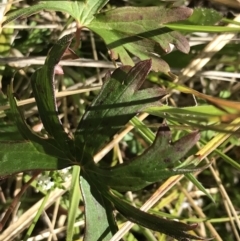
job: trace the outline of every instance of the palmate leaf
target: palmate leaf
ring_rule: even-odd
[[[179,50],[185,53],[189,53],[189,45],[187,39],[179,33],[163,26],[163,24],[174,22],[187,19],[192,13],[191,9],[184,7],[174,7],[158,6],[156,7],[128,7],[118,8],[105,12],[96,15],[96,18],[87,26],[92,30],[102,37],[111,51],[112,58],[115,59],[120,58],[123,64],[133,65],[133,62],[129,54],[130,53],[138,57],[143,60],[151,58],[153,62],[153,70],[163,72],[167,74],[170,70],[168,64],[162,60],[159,56],[168,53],[170,50],[170,43],[174,45]]]
[[[178,163],[177,161],[184,157],[187,153],[196,143],[200,139],[200,134],[196,131],[185,136],[173,143],[171,143],[171,136],[170,129],[165,125],[160,127],[153,143],[144,153],[127,163],[120,164],[110,168],[106,169],[91,165],[88,169],[92,176],[111,188],[120,191],[132,191],[139,190],[151,184],[174,175],[185,173],[194,172],[195,168],[177,168]]]
[[[137,63],[132,69],[130,66],[124,66],[115,70],[112,75],[108,77],[99,94],[93,102],[89,109],[85,113],[76,131],[75,136],[76,146],[82,145],[80,144],[85,142],[86,150],[87,151],[92,154],[96,152],[115,134],[138,112],[145,107],[157,105],[161,104],[159,100],[167,93],[160,88],[152,88],[139,90],[151,68],[151,59]]]
[[[109,11],[97,14],[99,11],[108,1],[104,0],[100,1],[91,0],[85,1],[63,1],[59,5],[54,1],[42,1],[38,4],[27,8],[17,10],[12,13],[8,14],[7,18],[3,23],[3,25],[13,20],[22,16],[28,16],[42,10],[49,10],[66,12],[72,16],[78,23],[78,28],[87,27],[102,37],[110,50],[113,59],[117,59],[119,57],[124,65],[133,65],[133,62],[129,54],[130,53],[144,60],[151,58],[153,62],[153,70],[163,72],[167,74],[170,70],[169,65],[158,56],[168,53],[170,50],[170,43],[174,45],[179,50],[185,53],[189,53],[189,45],[187,40],[183,35],[164,26],[165,24],[187,19],[192,13],[191,9],[184,7],[169,7],[165,6],[149,7],[126,7],[114,9]]]
[[[56,1],[51,1],[45,0],[47,1],[41,1],[37,4],[26,8],[19,9],[8,14],[7,15],[6,20],[1,24],[4,25],[20,17],[26,17],[43,10],[50,11],[59,11],[68,13],[71,16],[78,22],[80,26],[86,26],[93,20],[94,16],[108,1],[109,0],[90,0],[80,1],[82,0],[75,1],[61,0],[61,4],[56,3]]]

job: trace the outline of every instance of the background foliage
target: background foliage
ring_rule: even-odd
[[[82,2],[58,6],[54,1],[48,1],[53,10],[65,10],[64,12],[42,11],[24,18],[20,18],[1,29],[1,91],[0,121],[1,161],[0,172],[2,176],[25,170],[35,170],[10,176],[1,180],[1,203],[2,223],[8,222],[0,236],[0,240],[31,239],[75,240],[82,239],[85,227],[85,240],[93,240],[92,232],[97,236],[96,223],[98,223],[99,236],[109,222],[112,234],[117,230],[111,215],[112,204],[128,219],[133,221],[128,205],[141,206],[148,200],[149,212],[154,215],[180,219],[189,223],[198,223],[199,227],[190,234],[205,237],[213,237],[217,240],[239,240],[240,227],[238,214],[239,204],[238,188],[239,184],[239,111],[239,55],[237,34],[231,42],[225,42],[231,35],[223,37],[224,44],[221,49],[214,49],[209,62],[190,78],[185,74],[195,57],[200,56],[200,63],[204,58],[204,50],[208,44],[213,42],[215,35],[211,32],[240,31],[236,26],[225,27],[226,22],[230,22],[238,8],[208,3],[212,1],[190,1],[190,7],[195,7],[199,4],[210,9],[203,10],[196,8],[192,17],[190,10],[177,10],[161,11],[166,7],[159,0],[159,6],[148,11],[144,20],[146,25],[138,24],[139,19],[146,11],[135,8],[141,6],[156,6],[157,2],[145,1],[109,1],[103,10],[130,5],[134,6],[130,12],[116,9],[106,13],[101,13],[94,20],[94,13],[104,5],[106,1],[100,1],[89,12]],[[80,182],[82,189],[81,196],[78,180],[80,171],[77,166],[59,171],[46,171],[40,174],[39,169],[60,169],[69,166],[68,158],[74,162],[75,152],[88,154],[80,155],[78,161],[82,165],[94,155],[94,160],[103,168],[127,161],[144,152],[154,140],[156,131],[165,118],[171,130],[173,142],[197,128],[201,130],[201,137],[190,139],[192,145],[200,138],[198,144],[188,155],[194,154],[180,168],[183,173],[196,168],[189,165],[204,161],[207,165],[211,160],[212,166],[193,175],[171,177],[168,181],[154,179],[154,171],[149,176],[155,180],[142,190],[126,187],[121,178],[122,171],[113,168],[119,183],[104,174],[101,180],[116,189],[122,191],[132,190],[123,195],[115,192],[110,193],[102,186],[103,197],[91,184],[92,177],[82,173]],[[141,72],[147,79],[138,94],[133,95],[129,84],[124,98],[117,99],[117,103],[139,101],[149,94],[146,90],[150,91],[151,96],[160,92],[163,106],[146,104],[139,107],[127,108],[107,114],[98,110],[92,114],[84,113],[92,101],[97,108],[106,101],[107,91],[98,92],[107,70],[115,68],[109,56],[131,65],[141,59],[152,58],[153,71],[147,76],[150,63],[144,62],[131,71]],[[124,240],[169,240],[164,234],[135,225],[129,232],[123,230]],[[95,117],[100,115],[103,122],[105,117],[116,116],[116,112],[121,116],[128,113],[128,118],[114,120],[120,133],[113,142],[107,143],[115,130],[111,131],[107,124],[103,130],[99,130]],[[79,20],[80,26],[88,26],[75,34],[72,45],[76,53],[66,52],[66,45],[54,45],[59,37],[76,31],[76,23],[73,18]],[[55,71],[62,75],[57,76],[54,88],[49,81],[52,77],[53,69],[64,52],[61,67],[55,67]],[[141,115],[132,119],[131,123],[135,128],[130,132],[129,126],[125,131],[124,124],[137,113],[144,110],[152,116]],[[95,218],[94,212],[101,213],[101,221],[97,220],[93,222],[84,221],[84,199],[86,213],[89,209],[90,220]],[[139,161],[132,170],[127,163],[125,174],[132,178],[136,166],[142,166],[147,163]],[[19,2],[11,5],[12,8],[25,8],[35,2]],[[71,149],[73,132],[79,149]],[[127,219],[117,213],[118,227]],[[138,219],[140,225],[150,216],[144,216],[140,213]],[[43,77],[48,87],[45,92],[40,89]],[[168,138],[159,141],[170,143],[169,131],[161,133]],[[161,23],[161,35],[156,36],[155,28]],[[11,207],[15,210],[11,218],[17,222],[13,223],[6,218],[11,214]],[[118,76],[115,71],[116,77],[112,76],[113,86],[116,88]],[[81,148],[82,136],[90,143]],[[11,90],[15,95],[21,108],[16,107]],[[56,103],[53,98],[53,89],[58,90]],[[49,56],[42,70],[36,69],[44,64],[44,56]],[[171,52],[168,43],[175,44],[176,49]],[[13,90],[7,88],[14,76]],[[178,147],[176,143],[167,153],[172,153]],[[168,28],[180,29],[180,32],[169,32]],[[101,205],[95,205],[98,198],[103,198]],[[155,11],[165,13],[153,18]],[[185,145],[186,137],[179,142],[180,146]],[[166,169],[160,176],[168,177]],[[168,23],[170,15],[175,23]],[[42,147],[49,155],[42,155]],[[10,113],[7,94],[12,108]],[[105,84],[106,91],[113,88]],[[217,22],[218,26],[206,26]],[[74,60],[78,55],[82,61]],[[24,138],[33,142],[22,142]],[[55,138],[46,140],[47,135]],[[168,225],[166,220],[160,226]],[[33,94],[38,105],[32,100]],[[162,151],[154,155],[164,155]],[[21,196],[21,206],[17,205]],[[3,5],[4,11],[9,5]],[[46,110],[52,110],[49,116]],[[29,128],[25,127],[25,118]],[[119,93],[119,88],[112,95]],[[94,193],[95,199],[89,198]],[[30,85],[30,77],[34,85]],[[116,237],[110,240],[120,240]],[[40,131],[43,123],[44,130]],[[122,68],[126,72],[131,70]],[[131,37],[134,32],[137,36]],[[138,214],[136,209],[133,214]]]

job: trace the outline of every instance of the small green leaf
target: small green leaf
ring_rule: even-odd
[[[170,50],[170,43],[175,45],[176,48],[185,53],[189,53],[189,45],[186,38],[178,32],[172,31],[169,28],[163,27],[163,24],[179,21],[188,18],[192,13],[191,9],[183,7],[170,8],[165,6],[159,6],[155,7],[128,7],[118,8],[105,12],[96,15],[96,18],[87,26],[102,37],[111,51],[112,58],[117,60],[118,56],[125,65],[134,65],[128,53],[134,54],[142,60],[151,58],[153,62],[153,71],[161,71],[167,74],[170,70],[166,62],[159,58],[159,55],[167,54]]]
[[[93,102],[89,109],[85,113],[75,133],[76,146],[82,145],[80,143],[85,143],[87,151],[92,154],[96,152],[126,124],[136,113],[141,111],[142,108],[154,105],[160,105],[160,99],[164,96],[166,92],[158,87],[156,88],[146,89],[138,91],[138,90],[143,83],[151,67],[151,59],[137,63],[132,69],[130,66],[124,66],[119,68],[114,71],[111,77],[109,75],[99,94]]]
[[[170,129],[164,125],[160,127],[153,143],[145,152],[128,163],[124,163],[111,168],[105,169],[94,166],[89,167],[89,171],[93,176],[113,189],[120,191],[139,190],[150,184],[167,178],[174,175],[196,171],[194,168],[177,168],[178,163],[177,161],[184,157],[187,153],[196,143],[200,139],[200,134],[196,131],[185,136],[173,143],[171,143],[171,136]]]
[[[96,14],[104,7],[109,0],[86,0],[82,1],[80,0],[76,1],[75,6],[78,6],[78,11],[76,11],[75,10],[73,5],[72,11],[75,11],[74,17],[75,16],[76,16],[75,18],[81,25],[82,26],[86,26],[90,24],[93,19],[94,19]]]
[[[0,42],[0,50],[1,56],[8,56],[9,52],[11,48],[11,39],[14,33],[14,29],[6,28],[5,29],[1,29]],[[6,67],[3,65],[1,66],[0,67],[1,71],[2,70]]]
[[[117,226],[113,214],[113,207],[109,200],[101,194],[101,186],[100,189],[96,186],[97,182],[92,182],[87,175],[82,169],[81,173],[80,178],[81,189],[84,200],[85,212],[85,230],[84,241],[90,241],[97,240],[106,241],[110,240],[113,234],[117,232]]]

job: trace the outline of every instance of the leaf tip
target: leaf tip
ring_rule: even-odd
[[[137,63],[137,66],[139,63],[140,67],[142,64],[142,67],[148,68],[150,70],[152,66],[152,59],[150,58],[151,59],[144,60]]]

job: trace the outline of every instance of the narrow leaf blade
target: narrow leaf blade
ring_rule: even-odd
[[[69,202],[70,200],[70,205],[68,213],[67,232],[67,236],[66,240],[68,241],[72,241],[73,240],[74,228],[74,224],[76,220],[77,212],[77,211],[79,207],[80,198],[81,196],[79,183],[80,167],[78,166],[74,166],[73,168],[72,175],[70,191],[70,195]]]
[[[205,240],[204,238],[192,235],[186,232],[192,230],[198,226],[196,224],[190,225],[188,225],[183,223],[165,219],[159,217],[154,215],[149,214],[138,209],[132,206],[131,205],[115,196],[112,192],[103,187],[101,189],[106,197],[112,202],[117,210],[124,216],[129,220],[140,225],[152,230],[167,234],[168,235],[180,241],[190,239]]]
[[[41,119],[44,127],[51,137],[55,139],[59,149],[63,149],[68,157],[74,161],[75,161],[75,152],[74,148],[73,141],[65,131],[60,120],[59,119],[57,111],[57,107],[55,95],[54,80],[54,70],[59,61],[66,50],[69,46],[74,35],[70,34],[65,36],[54,44],[48,55],[44,65],[33,74],[31,80],[33,91],[36,101]]]
[[[93,183],[86,173],[83,171],[81,171],[80,180],[82,195],[84,199],[85,209],[85,230],[84,241],[100,240],[107,241],[111,239],[111,238],[117,230],[117,226],[114,219],[113,212],[113,208],[111,204],[99,191],[97,187],[95,187],[96,183],[95,181],[93,185]]]

